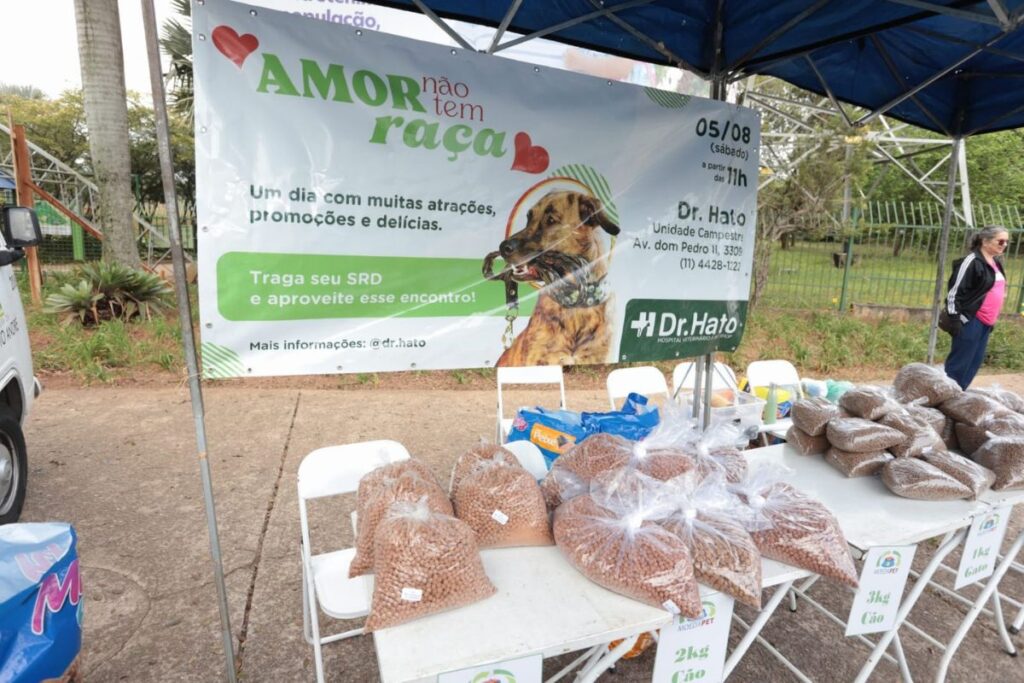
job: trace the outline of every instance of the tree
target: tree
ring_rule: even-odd
[[[131,191],[131,165],[129,143],[128,112],[119,17],[117,0],[74,0],[85,109],[94,178],[99,190],[99,199],[95,217],[104,235],[103,259],[132,267],[138,267],[141,263],[137,247],[132,212],[134,203]]]
[[[170,83],[169,90],[171,111],[181,116],[191,123],[193,119],[193,74],[190,0],[174,0],[171,5],[181,17],[183,21],[173,18],[167,20],[163,27],[163,35],[160,41],[161,48],[170,58]]]

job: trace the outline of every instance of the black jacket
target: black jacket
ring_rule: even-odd
[[[948,293],[946,303],[946,310],[953,318],[962,316],[969,319],[976,314],[988,292],[995,283],[995,273],[985,260],[979,250],[974,250],[963,258],[954,262],[951,276],[948,283]],[[1002,264],[996,259],[995,264],[1006,277]]]

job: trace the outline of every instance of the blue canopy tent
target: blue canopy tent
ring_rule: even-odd
[[[488,52],[494,53],[531,39],[542,37],[632,59],[683,68],[712,81],[714,98],[724,99],[727,83],[755,74],[773,75],[811,91],[868,109],[862,117],[851,124],[862,124],[883,113],[901,120],[954,138],[954,158],[964,136],[1024,126],[1024,29],[1024,0],[601,0],[369,0],[378,4],[425,13],[466,49],[474,49],[441,19],[455,19],[498,28]],[[218,592],[227,681],[235,681],[233,641],[229,621],[207,452],[202,394],[181,243],[153,0],[141,0],[145,27],[173,259],[215,577]],[[940,296],[956,165],[952,163],[935,300]],[[521,35],[509,38],[507,30]]]

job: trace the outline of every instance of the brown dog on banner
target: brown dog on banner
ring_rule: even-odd
[[[599,227],[611,235],[619,234],[620,228],[606,216],[600,199],[585,193],[572,191],[552,191],[544,196],[528,211],[526,227],[500,243],[499,250],[515,282],[543,282],[535,308],[525,328],[498,360],[497,366],[560,365],[607,362],[611,339],[611,315],[612,297],[605,285],[607,266],[601,241],[595,232]]]

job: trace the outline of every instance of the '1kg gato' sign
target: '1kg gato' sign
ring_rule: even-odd
[[[614,362],[679,358],[736,347],[744,330],[754,239],[760,120],[751,110],[712,101],[606,81],[511,61],[223,1],[194,7],[200,290],[204,375],[211,377]]]

